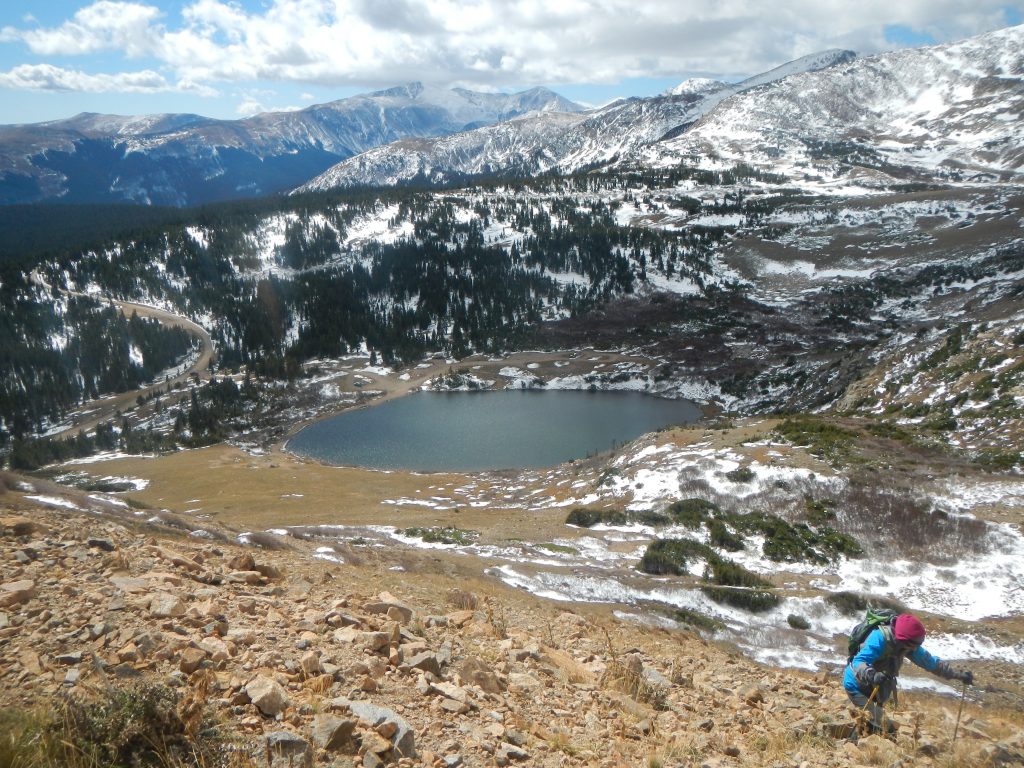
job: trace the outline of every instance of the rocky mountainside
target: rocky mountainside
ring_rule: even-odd
[[[647,148],[635,159],[643,165],[672,166],[686,158],[710,157],[772,166],[773,171],[799,177],[811,167],[834,173],[846,167],[845,179],[869,184],[887,180],[996,180],[1019,179],[1024,160],[1024,55],[1024,26],[1016,26],[948,45],[898,51],[853,61],[826,71],[800,73],[777,81],[771,87],[740,94],[726,101],[679,138]]]
[[[251,534],[238,546],[231,531],[153,510],[126,511],[80,495],[64,502],[84,511],[39,509],[17,478],[5,475],[0,491],[0,556],[5,566],[0,589],[0,721],[7,739],[0,750],[17,764],[128,764],[145,755],[175,765],[290,766],[603,766],[931,766],[1019,764],[1024,757],[1024,736],[1019,723],[967,707],[961,719],[950,704],[917,692],[889,715],[896,730],[892,739],[862,735],[856,744],[845,740],[856,722],[837,679],[794,671],[771,671],[685,631],[670,632],[625,622],[599,610],[565,609],[459,572],[459,561],[376,549],[370,558],[352,549],[325,557],[304,542]]]
[[[57,199],[74,202],[123,201],[158,204],[185,205],[235,197],[263,195],[293,187],[344,158],[405,137],[428,137],[464,130],[534,112],[576,112],[581,108],[547,89],[537,88],[513,94],[478,93],[462,89],[445,90],[416,83],[289,112],[264,113],[236,121],[215,120],[194,115],[154,115],[135,117],[83,114],[70,119],[32,125],[0,126],[0,204]]]
[[[835,50],[804,57],[736,84],[716,88],[707,84],[660,96],[622,100],[587,114],[545,115],[432,140],[386,145],[339,164],[303,186],[300,191],[314,191],[340,187],[388,185],[419,179],[441,181],[462,175],[481,174],[527,175],[555,170],[566,172],[612,161],[688,126],[729,97],[800,72],[833,67],[855,59],[854,52]]]
[[[731,162],[751,164],[797,182],[810,178],[878,186],[895,183],[967,180],[1005,180],[1018,177],[1024,160],[1022,130],[1024,25],[951,44],[899,51],[861,59],[846,51],[830,51],[801,59],[735,85],[720,88],[712,81],[686,82],[662,96],[616,103],[571,123],[552,124],[542,131],[532,125],[523,148],[493,128],[418,144],[414,149],[401,145],[386,146],[337,165],[303,187],[309,189],[396,183],[418,175],[439,181],[465,174],[567,172],[614,162],[629,168],[677,168],[680,164],[714,171]]]

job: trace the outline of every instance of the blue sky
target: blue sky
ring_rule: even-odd
[[[651,95],[693,76],[733,81],[826,48],[850,48],[863,54],[954,40],[1022,22],[1024,2],[925,0],[777,0],[773,2],[658,0],[321,0],[51,0],[45,3],[5,2],[0,7],[0,123],[20,123],[62,118],[84,111],[119,113],[190,112],[231,119],[260,111],[298,108],[414,80],[440,85],[507,91],[543,84],[577,101],[596,105],[620,96]]]

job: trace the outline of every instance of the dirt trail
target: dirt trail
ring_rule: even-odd
[[[84,404],[70,415],[72,422],[70,426],[54,434],[55,437],[63,437],[94,429],[97,425],[113,418],[119,411],[123,411],[135,404],[140,396],[146,398],[155,393],[185,382],[194,374],[203,380],[209,377],[208,370],[214,351],[212,338],[205,328],[183,316],[155,307],[139,303],[117,300],[49,286],[39,274],[33,272],[33,280],[47,288],[69,295],[100,300],[118,308],[126,317],[135,314],[141,317],[154,319],[164,325],[182,328],[198,339],[200,343],[200,351],[194,362],[180,373],[166,380],[154,382],[146,387],[118,394],[102,397]]]

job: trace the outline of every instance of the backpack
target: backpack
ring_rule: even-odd
[[[878,627],[892,624],[898,614],[895,610],[884,608],[873,609],[869,606],[863,621],[854,626],[849,635],[848,646],[848,663],[852,661],[871,632]]]

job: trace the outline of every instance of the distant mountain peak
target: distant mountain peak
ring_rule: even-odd
[[[691,95],[705,95],[724,88],[728,87],[728,83],[708,78],[690,78],[683,81],[677,85],[664,91],[664,95],[670,96]]]

